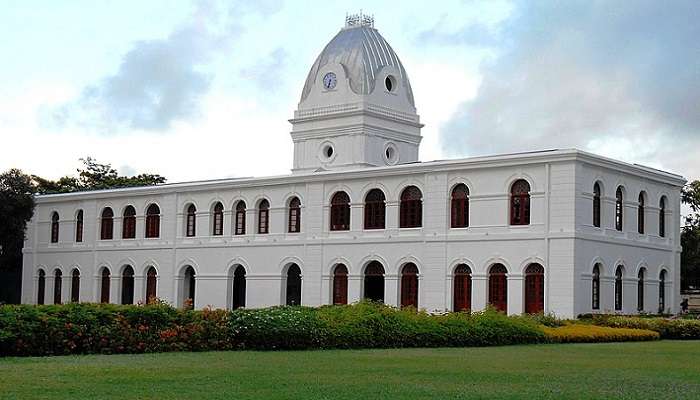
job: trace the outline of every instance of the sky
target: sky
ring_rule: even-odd
[[[458,1],[285,1],[281,0],[225,1],[210,0],[28,1],[0,0],[0,171],[15,167],[50,179],[72,174],[86,156],[111,164],[124,174],[159,173],[171,182],[232,177],[288,174],[292,164],[291,119],[310,68],[320,51],[344,25],[345,14],[362,11],[375,16],[375,26],[400,56],[411,82],[424,129],[420,155],[422,161],[556,148],[574,148],[678,173],[689,179],[700,179],[700,4],[696,1]]]

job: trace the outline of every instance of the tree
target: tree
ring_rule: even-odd
[[[2,275],[0,279],[0,302],[18,302],[21,282],[22,251],[27,223],[32,217],[35,205],[33,195],[35,188],[32,182],[32,177],[17,169],[12,169],[0,175],[0,271]]]
[[[696,288],[700,288],[700,179],[687,184],[683,189],[681,195],[681,199],[684,204],[688,205],[691,211],[685,218],[684,224],[681,234],[681,243],[683,250],[681,257],[681,280],[682,288],[687,289],[692,287]]]
[[[77,170],[79,177],[65,176],[55,181],[48,180],[37,176],[33,176],[39,194],[65,193],[69,192],[118,188],[155,185],[164,183],[167,179],[157,174],[142,174],[134,176],[120,176],[117,171],[111,167],[111,164],[103,164],[99,163],[93,158],[88,157],[79,161],[83,161],[84,167]]]

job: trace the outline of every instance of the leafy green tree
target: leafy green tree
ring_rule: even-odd
[[[3,273],[0,277],[0,302],[18,302],[21,280],[22,250],[27,222],[31,219],[35,205],[33,195],[35,188],[32,181],[32,177],[17,169],[12,169],[0,175],[0,273]]]
[[[93,158],[88,157],[85,159],[79,159],[83,162],[84,167],[77,170],[78,177],[65,176],[55,181],[48,180],[37,176],[33,176],[38,192],[42,194],[63,193],[80,191],[107,189],[141,186],[147,186],[161,184],[166,182],[165,178],[157,174],[142,174],[134,176],[120,176],[116,169],[112,168],[111,164],[103,164],[99,163]]]
[[[685,222],[681,234],[681,243],[683,250],[681,257],[681,276],[682,286],[685,290],[691,287],[700,287],[700,180],[696,180],[687,184],[683,189],[681,195],[681,199],[683,203],[689,206],[691,212],[685,217]]]

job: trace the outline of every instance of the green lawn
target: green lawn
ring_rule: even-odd
[[[700,398],[700,342],[659,341],[643,343],[515,346],[486,348],[271,352],[225,352],[100,356],[75,356],[44,358],[20,358],[0,359],[0,399],[266,399],[374,399],[463,398],[508,399],[522,398],[581,399],[599,398],[620,399],[685,399]]]

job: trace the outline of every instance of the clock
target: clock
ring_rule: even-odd
[[[323,76],[323,85],[325,89],[330,90],[335,88],[337,81],[336,75],[333,72],[329,72]]]

